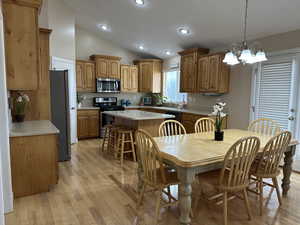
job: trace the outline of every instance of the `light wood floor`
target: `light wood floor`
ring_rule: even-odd
[[[98,154],[99,140],[82,141],[77,145],[73,147],[72,160],[69,162],[60,163],[60,179],[58,185],[52,188],[50,192],[22,198],[15,199],[15,211],[6,216],[6,225],[115,225],[152,224],[154,215],[155,199],[148,195],[145,199],[143,208],[138,213],[139,217],[136,216],[135,208],[137,200],[136,185],[137,187],[136,164],[126,160],[124,169],[121,169],[118,162],[109,157],[105,157]],[[278,208],[276,193],[265,192],[266,202],[267,204],[264,212],[264,216],[259,216],[257,197],[250,193],[250,201],[254,218],[252,221],[248,221],[243,202],[236,198],[229,203],[229,225],[293,225],[300,224],[300,174],[292,174],[292,187],[287,198],[283,198],[283,206]],[[222,207],[218,207],[205,203],[200,202],[193,221],[192,225],[218,225],[222,224]],[[162,210],[161,219],[161,224],[174,225],[178,224],[179,212],[177,206],[170,209]],[[175,187],[171,190],[176,192],[177,188]]]

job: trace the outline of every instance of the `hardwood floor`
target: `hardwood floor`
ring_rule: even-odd
[[[107,156],[99,155],[98,151],[100,144],[99,140],[89,140],[85,141],[80,141],[72,150],[72,160],[69,162],[60,163],[60,177],[58,185],[54,186],[50,192],[16,199],[14,203],[15,210],[6,216],[6,225],[126,225],[131,225],[135,224],[148,225],[152,224],[154,219],[155,199],[151,194],[146,195],[142,209],[136,214],[135,208],[137,200],[137,194],[136,189],[137,185],[136,164],[127,160],[124,161],[124,168],[121,169],[119,162]],[[291,225],[300,224],[300,174],[292,174],[292,184],[291,189],[287,198],[283,198],[283,205],[279,209],[275,191],[271,195],[269,191],[265,191],[265,198],[266,206],[263,216],[259,216],[258,198],[253,194],[249,193],[250,200],[253,217],[253,221],[248,221],[246,212],[243,201],[236,199],[229,202],[229,225]],[[205,202],[199,202],[199,208],[195,211],[192,225],[218,225],[222,224],[222,206],[216,208],[215,204],[209,204]],[[175,225],[179,224],[178,222],[179,212],[177,207],[161,210],[161,220],[160,224]],[[172,191],[176,194],[178,188],[173,186]]]

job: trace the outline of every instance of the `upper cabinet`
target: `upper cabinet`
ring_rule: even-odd
[[[121,92],[138,92],[138,70],[137,66],[129,65],[121,65]]]
[[[141,60],[137,60],[133,62],[138,66],[139,76],[139,91],[142,92],[160,93],[161,91],[162,70],[162,60],[158,59],[143,59]]]
[[[77,91],[80,92],[94,92],[96,91],[95,82],[96,84],[95,71],[95,63],[92,61],[77,60],[76,63],[76,73],[77,87]]]
[[[4,0],[3,3],[4,28],[5,44],[6,66],[7,78],[7,88],[10,90],[36,90],[38,87],[39,61],[39,39],[38,16],[38,11],[41,4],[41,0]]]
[[[197,62],[199,55],[203,55],[208,53],[209,49],[195,48],[183,51],[178,53],[181,57],[180,70],[180,92],[196,92],[197,90]]]
[[[189,49],[179,53],[181,56],[181,69],[180,80],[180,92],[197,93],[227,93],[229,90],[229,82],[230,70],[228,66],[222,62],[224,57],[224,53],[208,54],[208,49],[201,49],[198,48],[194,49]]]
[[[198,62],[197,85],[197,91],[205,93],[220,93],[220,94],[229,92],[229,83],[230,71],[230,67],[223,63],[222,61],[224,57],[224,53],[217,53],[219,54],[214,54],[206,56],[201,56],[198,58]]]
[[[109,78],[120,79],[120,63],[121,57],[112,56],[100,55],[93,55],[89,58],[94,61],[95,61],[96,65],[96,78]]]

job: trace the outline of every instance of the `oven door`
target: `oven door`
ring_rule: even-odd
[[[120,92],[120,80],[116,79],[104,78],[98,78],[96,82],[97,86],[97,92],[100,93],[115,93]]]

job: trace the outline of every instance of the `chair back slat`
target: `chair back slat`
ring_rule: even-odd
[[[162,181],[166,181],[162,160],[160,156],[159,151],[157,145],[151,136],[146,131],[140,130],[136,130],[135,134],[137,149],[138,162],[142,165],[143,175],[143,180],[147,183],[152,186],[156,186],[158,184],[158,180],[157,175],[161,176]],[[158,170],[159,168],[159,173],[157,172]]]
[[[159,136],[168,136],[179,135],[186,134],[186,130],[183,125],[179,122],[175,120],[166,120],[160,125],[159,130]]]
[[[195,124],[195,133],[210,132],[214,131],[215,129],[215,123],[213,119],[209,118],[201,118],[197,120]]]
[[[264,148],[264,149],[261,155],[260,154],[259,162],[257,166],[256,173],[261,175],[262,176],[275,176],[278,171],[279,166],[282,159],[283,155],[291,140],[291,132],[287,131],[285,131],[276,135],[276,136],[269,140],[269,141]]]
[[[260,118],[262,119],[258,119],[251,122],[248,128],[249,131],[251,131],[264,135],[268,135],[273,136],[279,133],[280,131],[280,126],[273,120],[265,118]]]
[[[239,140],[234,144],[230,148],[225,156],[224,161],[224,165],[221,171],[219,184],[223,188],[230,190],[235,190],[246,187],[248,184],[249,179],[248,178],[251,165],[259,149],[260,143],[259,139],[256,137],[246,137],[248,138],[243,138]]]

